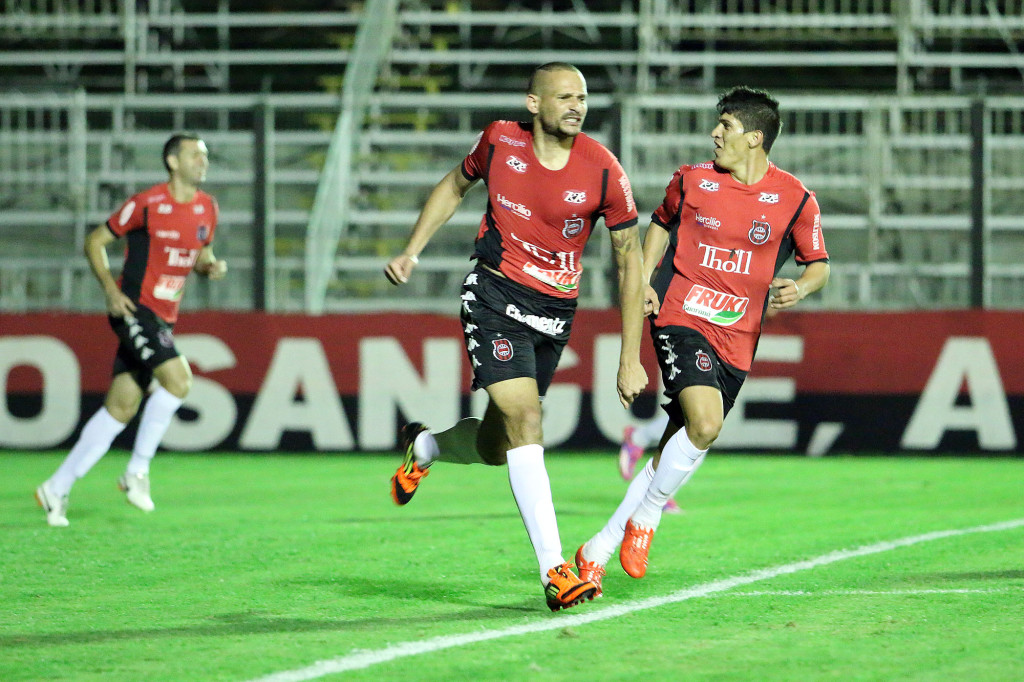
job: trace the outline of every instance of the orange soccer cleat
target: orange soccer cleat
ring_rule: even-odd
[[[593,598],[597,590],[593,582],[580,580],[572,571],[569,563],[565,562],[559,566],[549,569],[548,574],[549,582],[544,590],[548,607],[553,611],[571,607]]]
[[[402,428],[400,438],[405,451],[403,462],[391,480],[391,495],[396,505],[405,505],[411,500],[417,489],[422,478],[426,477],[430,471],[426,469],[421,469],[415,461],[414,450],[414,445],[417,435],[428,428],[422,424],[417,422],[411,422]]]
[[[648,554],[655,529],[637,525],[630,519],[626,524],[625,532],[620,549],[620,563],[627,574],[634,578],[642,578],[645,574],[648,563]]]
[[[606,573],[605,567],[599,563],[586,560],[583,554],[584,545],[581,545],[575,555],[575,562],[580,579],[584,581],[588,581],[594,584],[596,588],[593,598],[597,598],[603,596],[602,583],[602,579]]]

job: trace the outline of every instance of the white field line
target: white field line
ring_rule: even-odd
[[[341,672],[366,668],[397,659],[493,640],[583,625],[665,605],[703,597],[742,586],[851,559],[889,551],[926,542],[970,534],[1004,531],[1024,526],[1024,518],[969,528],[939,531],[843,550],[834,551],[814,558],[760,570],[691,587],[659,597],[652,597],[569,614],[558,614],[537,622],[493,630],[487,630],[457,635],[447,635],[424,640],[406,642],[371,650],[357,650],[342,657],[316,662],[304,668],[276,673],[257,679],[252,682],[302,682]]]
[[[901,596],[951,594],[1003,594],[1013,592],[1024,592],[1024,587],[980,589],[968,588],[922,589],[872,590],[825,590],[821,591],[785,590],[776,590],[732,592],[710,595],[705,595],[710,598],[754,597],[767,596],[829,597],[836,596]]]

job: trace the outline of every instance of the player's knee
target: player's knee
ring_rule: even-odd
[[[191,388],[192,382],[192,375],[177,377],[166,377],[160,381],[162,387],[177,398],[184,399],[188,394]]]
[[[116,399],[113,400],[109,399],[104,403],[105,410],[115,419],[123,424],[127,424],[136,415],[140,403],[136,400]]]
[[[515,448],[521,445],[541,442],[542,434],[542,413],[539,406],[525,405],[516,408],[505,413],[504,417],[510,445]]]
[[[720,433],[722,426],[722,421],[714,418],[698,418],[690,420],[687,424],[686,430],[687,436],[693,445],[699,449],[704,450],[708,448],[716,440]]]

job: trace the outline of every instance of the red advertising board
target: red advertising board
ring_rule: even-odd
[[[1018,453],[1024,429],[1024,369],[1017,346],[1024,333],[1024,312],[943,311],[902,313],[844,313],[786,312],[767,323],[754,368],[715,448],[822,454],[838,452],[919,452]],[[486,396],[469,394],[470,373],[456,317],[402,313],[317,316],[214,312],[184,314],[175,331],[177,345],[192,363],[196,383],[165,439],[166,447],[185,450],[246,449],[384,450],[394,448],[396,427],[412,418],[443,428],[464,416],[481,412]],[[0,411],[0,448],[65,448],[100,402],[109,384],[114,338],[103,315],[53,314],[0,315],[0,373],[7,401]],[[565,448],[610,447],[625,426],[654,414],[658,379],[653,349],[645,342],[643,359],[651,378],[650,393],[629,412],[621,409],[614,392],[619,320],[617,311],[579,311],[571,339],[545,403],[545,434],[549,445]]]

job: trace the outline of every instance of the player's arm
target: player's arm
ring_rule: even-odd
[[[111,316],[118,317],[123,317],[132,313],[136,310],[136,305],[130,298],[121,291],[111,272],[106,247],[118,239],[105,223],[92,230],[85,238],[84,252],[93,273],[103,290],[106,301],[106,309]]]
[[[794,306],[810,294],[821,289],[827,284],[830,274],[830,267],[828,261],[816,261],[806,265],[798,280],[776,277],[771,282],[772,292],[770,299],[770,307],[777,309],[786,309]]]
[[[418,257],[437,230],[450,219],[461,203],[466,193],[478,180],[468,180],[463,173],[461,163],[441,179],[429,196],[414,226],[408,242],[402,253],[395,257],[386,266],[384,271],[387,278],[392,284],[398,285],[406,282],[418,261]]]
[[[669,231],[659,224],[652,221],[647,230],[643,245],[644,315],[657,315],[660,310],[660,299],[650,283],[654,270],[665,254],[669,240]]]
[[[639,358],[644,313],[643,295],[644,291],[642,255],[638,228],[634,226],[610,232],[618,273],[622,324],[620,357],[617,378],[617,388],[621,404],[627,408],[646,386],[649,380]]]
[[[202,276],[214,280],[219,280],[225,277],[227,269],[227,265],[225,260],[216,258],[211,244],[203,247],[193,267],[193,271]]]

